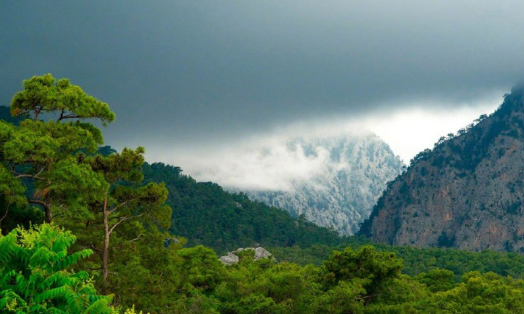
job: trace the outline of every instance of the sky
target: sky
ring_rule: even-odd
[[[162,161],[180,166],[189,174],[210,163],[223,163],[262,145],[272,139],[307,134],[320,136],[358,126],[376,132],[406,162],[419,151],[432,145],[440,136],[457,130],[482,114],[496,109],[505,93],[523,76],[524,1],[394,1],[306,1],[215,1],[211,0],[165,1],[115,0],[68,1],[0,1],[0,105],[8,105],[13,94],[20,89],[22,80],[49,72],[58,78],[67,77],[90,94],[110,104],[118,119],[105,130],[106,143],[117,147],[145,145],[149,161]],[[244,177],[261,170],[255,162],[244,167],[231,166],[230,172],[243,171]],[[201,174],[199,179],[206,180],[206,174]],[[286,168],[283,163],[274,169]],[[279,171],[274,171],[277,181]]]

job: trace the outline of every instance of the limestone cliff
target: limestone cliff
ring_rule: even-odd
[[[510,94],[506,95],[500,108],[489,116],[482,116],[466,128],[453,135],[441,138],[433,150],[428,150],[416,156],[407,170],[389,185],[378,201],[369,219],[363,224],[360,233],[367,235],[377,241],[397,245],[410,245],[420,247],[452,247],[476,251],[484,249],[518,251],[524,251],[524,118],[523,87],[515,87]]]

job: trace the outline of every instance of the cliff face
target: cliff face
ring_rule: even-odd
[[[339,136],[320,138],[295,138],[288,143],[289,149],[301,149],[307,157],[314,155],[323,150],[329,156],[323,161],[322,170],[318,174],[307,180],[299,180],[292,182],[292,189],[288,191],[246,191],[251,198],[264,202],[269,205],[285,209],[295,216],[303,215],[309,220],[321,226],[332,227],[341,234],[348,235],[357,232],[360,224],[368,217],[376,201],[385,187],[387,182],[393,179],[400,173],[403,166],[402,162],[378,136],[370,133],[361,134],[346,134]]]
[[[506,95],[503,103],[496,112],[488,117],[482,116],[467,128],[462,130],[456,135],[441,139],[432,150],[423,152],[415,157],[407,171],[391,182],[376,204],[370,217],[362,226],[360,233],[367,235],[377,241],[397,245],[410,245],[420,247],[452,247],[476,251],[484,249],[518,251],[524,251],[524,116],[523,87],[513,89],[511,94]]]

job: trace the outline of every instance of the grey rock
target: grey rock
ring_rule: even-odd
[[[223,264],[227,265],[231,265],[239,262],[239,257],[233,253],[231,252],[227,252],[229,253],[225,256],[221,256],[219,259]]]
[[[465,250],[480,251],[487,250],[524,252],[524,90],[514,89],[497,111],[488,117],[482,116],[466,129],[460,130],[457,135],[449,135],[439,141],[433,150],[424,152],[416,157],[408,170],[389,185],[386,191],[380,199],[369,220],[364,223],[361,233],[372,237],[375,241],[398,245],[408,245],[420,247],[452,247]]]
[[[232,252],[228,252],[228,254],[224,256],[222,256],[218,259],[224,264],[227,265],[231,265],[235,264],[239,262],[239,258],[238,253],[247,250],[254,250],[254,260],[257,260],[267,258],[272,258],[272,254],[268,251],[266,250],[262,247],[258,247],[256,248],[240,248]]]

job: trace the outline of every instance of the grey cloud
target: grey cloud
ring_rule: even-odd
[[[215,142],[315,117],[368,114],[388,106],[428,99],[447,104],[485,97],[496,91],[509,89],[523,73],[524,21],[521,15],[524,5],[521,1],[276,1],[63,1],[3,1],[0,8],[0,99],[5,105],[20,87],[21,80],[36,74],[52,73],[57,77],[68,77],[87,91],[110,104],[117,114],[117,121],[108,130],[107,141],[113,145],[180,145]]]

